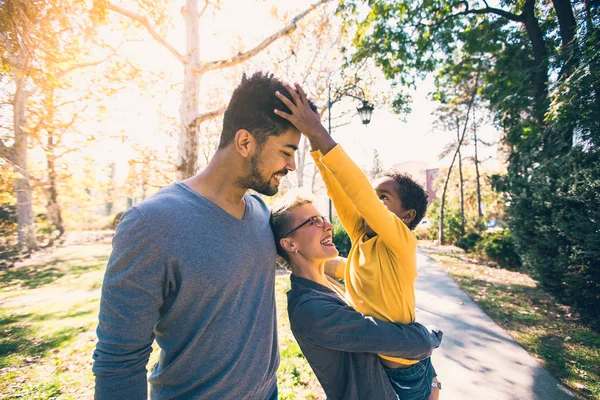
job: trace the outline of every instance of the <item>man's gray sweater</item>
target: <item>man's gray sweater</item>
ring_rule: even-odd
[[[269,210],[258,196],[245,195],[246,208],[243,220],[238,220],[182,183],[177,183],[163,189],[149,199],[125,213],[117,229],[103,285],[93,369],[96,379],[96,399],[147,399],[146,367],[154,338],[161,348],[160,357],[149,378],[151,399],[268,399],[277,386],[275,374],[279,363],[274,290],[276,250],[269,222]]]

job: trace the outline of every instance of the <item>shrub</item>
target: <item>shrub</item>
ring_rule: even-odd
[[[7,204],[2,204],[0,207],[0,259],[9,258],[16,253],[17,231],[17,227],[16,206]],[[0,260],[0,266],[2,263]]]
[[[56,226],[54,224],[50,223],[48,219],[47,214],[42,213],[38,213],[35,217],[35,222],[37,230],[38,235],[42,236],[42,239],[53,234],[56,230]]]
[[[480,254],[483,254],[500,266],[506,268],[516,268],[521,266],[521,261],[519,256],[516,251],[512,236],[509,230],[504,229],[499,231],[491,232],[486,233],[475,247],[475,251]]]
[[[588,147],[576,146],[559,159],[541,163],[526,177],[514,177],[498,176],[494,178],[496,187],[500,190],[510,191],[509,216],[508,222],[524,266],[541,285],[565,303],[572,306],[596,329],[600,331],[600,240],[600,149],[590,145]],[[600,130],[594,130],[596,137],[600,139]]]
[[[448,203],[445,208],[444,215],[444,235],[445,243],[450,244],[455,244],[465,237],[462,227],[460,208],[454,205]],[[440,216],[440,202],[437,198],[428,208],[426,217],[430,223],[429,229],[419,229],[419,225],[415,230],[418,239],[438,240]],[[480,219],[467,213],[465,216],[465,231],[470,232],[481,232],[486,228],[483,220]]]
[[[111,223],[110,228],[113,228],[111,229],[116,230],[119,223],[124,213],[125,212],[120,212],[116,214]]]
[[[483,236],[475,232],[471,232],[459,239],[455,244],[458,247],[462,249],[466,252],[471,252],[479,242]]]
[[[438,239],[438,227],[433,225],[427,228],[418,228],[418,227],[413,231],[415,235],[418,240],[429,240],[433,241]]]
[[[334,225],[333,232],[333,242],[338,250],[341,256],[346,257],[350,251],[351,245],[350,238],[338,218],[334,218],[333,225]]]
[[[0,205],[0,235],[2,237],[11,235],[15,233],[17,228],[16,206],[10,205],[4,204],[6,205]]]

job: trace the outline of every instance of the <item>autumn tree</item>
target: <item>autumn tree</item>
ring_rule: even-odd
[[[279,39],[290,35],[297,29],[299,22],[329,0],[321,0],[309,6],[301,12],[286,19],[283,27],[249,49],[242,50],[224,59],[208,61],[203,59],[200,43],[200,29],[203,18],[221,7],[221,1],[201,0],[187,0],[181,11],[184,22],[186,35],[184,51],[177,49],[183,46],[169,43],[166,37],[169,19],[166,4],[141,0],[137,1],[131,9],[107,0],[102,0],[95,3],[97,13],[105,18],[110,14],[118,15],[142,28],[180,63],[183,71],[183,87],[179,112],[180,133],[178,149],[177,172],[179,181],[197,173],[198,146],[200,139],[200,126],[203,122],[221,115],[225,109],[225,105],[216,105],[210,110],[200,110],[200,90],[202,77],[212,71],[218,71],[233,67],[253,58]]]
[[[13,165],[18,174],[15,184],[17,198],[18,232],[19,246],[32,250],[38,249],[34,220],[32,190],[37,185],[42,188],[47,200],[46,205],[48,218],[61,235],[64,231],[57,190],[57,161],[66,150],[61,142],[65,132],[73,130],[73,126],[85,107],[81,98],[68,97],[63,94],[71,90],[70,75],[81,69],[99,65],[109,52],[93,40],[95,32],[85,2],[75,0],[64,2],[30,2],[14,0],[1,3],[2,13],[0,35],[4,57],[2,66],[5,74],[12,76],[11,89],[8,101],[13,115],[13,124],[0,139],[0,155]],[[46,161],[46,167],[41,169],[44,178],[36,177],[32,172],[28,153],[31,148],[42,148]],[[94,93],[100,92],[99,87],[95,87]]]

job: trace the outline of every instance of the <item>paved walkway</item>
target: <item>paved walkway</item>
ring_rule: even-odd
[[[417,321],[426,325],[433,324],[444,331],[442,346],[434,352],[432,360],[443,386],[440,400],[469,400],[473,399],[498,400],[559,400],[576,398],[564,387],[560,384],[504,330],[489,318],[432,259],[419,252],[417,260],[419,271],[416,288],[417,310]]]

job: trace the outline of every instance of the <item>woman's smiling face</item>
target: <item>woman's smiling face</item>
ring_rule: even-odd
[[[296,229],[285,238],[280,240],[289,240],[293,244],[293,248],[292,252],[300,255],[306,259],[318,262],[332,259],[338,255],[338,251],[332,241],[332,232],[333,226],[326,218],[322,217],[318,209],[311,203],[301,206],[293,212],[293,221],[290,231]],[[322,227],[318,227],[321,221],[323,221]],[[316,217],[313,221],[310,217]]]

